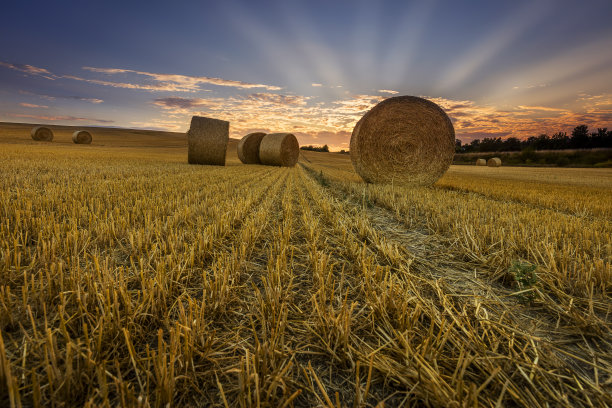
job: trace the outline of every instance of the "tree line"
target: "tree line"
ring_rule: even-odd
[[[564,132],[559,132],[554,134],[550,137],[544,133],[539,136],[533,136],[523,140],[513,137],[502,139],[501,137],[493,138],[476,139],[467,144],[462,144],[461,140],[456,139],[456,153],[516,151],[531,150],[553,150],[607,148],[612,148],[612,131],[608,131],[607,128],[598,128],[596,132],[589,133],[589,128],[585,125],[580,125],[575,127],[569,136]]]
[[[321,152],[329,152],[329,148],[326,144],[322,146],[314,146],[312,145],[302,146],[299,148],[302,150],[316,151]]]

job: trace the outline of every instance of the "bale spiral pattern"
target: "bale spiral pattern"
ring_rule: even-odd
[[[487,166],[492,167],[500,167],[502,164],[501,159],[497,157],[493,157],[495,158],[490,158],[487,162]]]
[[[242,163],[249,164],[257,164],[261,163],[259,157],[259,149],[261,141],[266,134],[261,132],[257,132],[248,134],[241,139],[237,146],[237,152],[238,156]]]
[[[75,131],[72,135],[72,141],[76,144],[91,144],[92,140],[92,136],[90,132],[83,130],[77,130],[79,131]]]
[[[54,136],[52,131],[50,128],[42,126],[37,126],[39,127],[34,127],[31,132],[31,136],[33,140],[38,141],[46,141],[50,142],[52,141]]]
[[[439,179],[449,167],[453,159],[455,147],[455,133],[452,123],[444,111],[435,103],[418,97],[410,96],[399,96],[384,100],[366,113],[356,125],[351,136],[350,149],[351,160],[356,171],[367,183],[389,183],[419,185],[430,185]]]

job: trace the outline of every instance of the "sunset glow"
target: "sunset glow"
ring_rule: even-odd
[[[571,130],[575,125],[612,128],[612,29],[607,22],[612,14],[610,1],[571,2],[567,1],[476,2],[462,3],[447,1],[415,2],[226,2],[222,4],[148,2],[146,7],[117,2],[85,3],[81,2],[15,3],[3,6],[4,23],[0,29],[0,121],[111,126],[186,131],[192,114],[230,120],[231,137],[238,138],[251,131],[292,131],[302,144],[327,144],[334,149],[347,148],[353,126],[364,113],[378,102],[393,95],[419,95],[439,103],[453,120],[457,136],[465,142],[479,137],[525,137]]]

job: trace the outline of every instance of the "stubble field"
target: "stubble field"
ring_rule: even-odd
[[[93,146],[69,144],[70,129],[59,130],[53,144],[29,141],[29,127],[4,124],[0,130],[0,406],[239,406],[243,407],[332,406],[484,406],[612,406],[612,169],[496,168],[453,166],[433,188],[366,185],[354,174],[348,154],[302,152],[296,168],[243,165],[236,159],[236,141],[230,142],[227,167],[187,165],[186,140],[181,134],[95,129]]]

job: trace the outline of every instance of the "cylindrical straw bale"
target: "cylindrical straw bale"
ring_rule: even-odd
[[[212,118],[193,116],[190,128],[187,133],[188,139],[188,163],[193,164],[225,165],[226,152],[229,139],[229,122]]]
[[[241,139],[237,146],[237,152],[238,156],[242,163],[249,164],[256,164],[260,163],[259,154],[259,149],[261,141],[266,134],[261,132],[257,132],[248,134]]]
[[[495,158],[490,158],[487,162],[487,166],[492,167],[500,167],[502,164],[501,159],[497,157],[493,157]]]
[[[475,166],[485,166],[487,165],[487,161],[484,159],[479,158],[480,159],[477,159],[475,164],[477,165]]]
[[[72,135],[72,139],[75,144],[91,144],[92,142],[92,136],[90,132],[83,130],[76,130]]]
[[[452,162],[455,150],[455,134],[453,126],[447,115],[437,104],[422,98],[411,96],[400,96],[386,99],[367,112],[356,125],[351,136],[350,149],[351,160],[356,171],[367,183],[391,183],[413,185],[431,185],[440,178],[449,167]]]
[[[259,149],[259,158],[262,164],[269,165],[291,167],[297,163],[299,155],[299,144],[295,136],[290,133],[272,133],[264,136],[261,141]]]
[[[45,141],[50,142],[52,141],[54,136],[52,131],[50,128],[42,126],[37,126],[39,127],[34,127],[31,132],[31,136],[33,140],[38,141]]]

